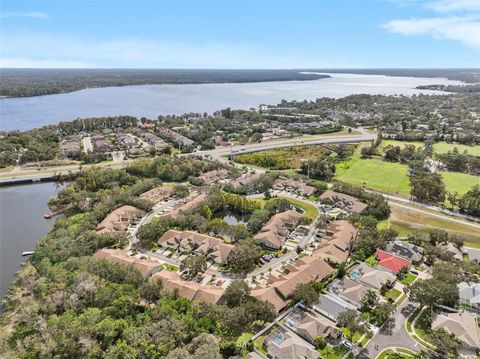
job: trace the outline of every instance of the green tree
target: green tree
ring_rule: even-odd
[[[436,351],[448,358],[458,358],[458,353],[461,346],[461,342],[452,334],[443,329],[444,328],[439,328],[433,331],[428,334],[428,338],[429,342],[433,344],[436,348]]]
[[[242,303],[249,297],[250,293],[250,289],[247,283],[243,280],[233,280],[230,284],[225,291],[223,297],[224,303],[230,307],[237,307]]]
[[[186,258],[182,261],[180,266],[180,270],[185,273],[185,278],[190,280],[196,277],[199,273],[203,273],[207,268],[207,261],[205,256],[201,255],[191,255]]]
[[[290,297],[294,302],[302,302],[307,306],[318,302],[320,295],[315,289],[311,283],[303,284],[305,283],[300,283],[296,285],[296,286]]]
[[[243,240],[239,241],[229,254],[227,260],[232,272],[237,273],[247,273],[251,271],[255,268],[256,262],[261,255],[262,251],[260,247],[252,240]]]

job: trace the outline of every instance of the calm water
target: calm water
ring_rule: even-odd
[[[2,300],[21,265],[26,259],[21,255],[23,251],[30,251],[35,249],[36,242],[45,235],[54,223],[54,219],[46,220],[42,216],[49,211],[47,204],[50,198],[54,196],[60,188],[54,183],[48,182],[44,183],[11,186],[5,187],[0,187],[0,300]]]
[[[328,97],[337,98],[359,93],[392,95],[399,94],[410,95],[422,93],[433,94],[439,92],[424,90],[416,90],[415,86],[433,84],[459,84],[460,82],[436,78],[390,77],[375,75],[330,74],[333,78],[308,81],[249,83],[175,85],[149,85],[87,89],[71,93],[24,98],[0,99],[0,130],[25,129],[86,117],[125,115],[154,118],[161,114],[181,114],[191,112],[211,112],[227,107],[248,109],[263,104],[277,104],[283,99],[292,100],[313,100],[320,97]]]

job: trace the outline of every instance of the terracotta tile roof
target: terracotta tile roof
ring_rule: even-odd
[[[283,299],[277,292],[274,287],[270,286],[262,286],[251,290],[250,295],[254,298],[258,300],[271,303],[275,308],[277,312],[279,312],[286,307],[289,301]]]
[[[348,258],[350,252],[351,242],[356,238],[358,231],[352,224],[345,220],[338,220],[330,223],[327,229],[327,235],[322,243],[318,248],[314,250],[313,255],[323,258],[331,260],[335,262],[345,262]]]
[[[258,233],[253,237],[257,242],[273,248],[279,248],[285,243],[286,239],[289,234],[289,229],[293,229],[296,225],[303,214],[293,210],[286,210],[288,211],[281,212],[272,216],[268,222],[264,224],[259,233]]]
[[[150,281],[161,280],[165,289],[172,291],[177,291],[179,295],[189,300],[198,300],[206,303],[213,304],[217,303],[223,295],[224,291],[222,288],[213,287],[209,285],[203,285],[195,282],[182,280],[180,276],[177,273],[164,270],[153,275],[150,279]]]
[[[411,264],[411,262],[407,260],[389,253],[378,248],[374,256],[379,260],[378,266],[389,270],[396,273],[405,267],[409,267]]]
[[[160,216],[169,216],[174,217],[178,216],[181,212],[194,208],[207,198],[207,194],[203,193],[196,196],[188,202],[184,204],[176,209],[170,212],[166,213]]]
[[[229,171],[225,169],[221,169],[219,170],[215,170],[203,173],[203,174],[198,177],[198,179],[202,180],[204,184],[209,185],[210,185],[220,180],[228,178],[229,174]]]
[[[360,201],[356,198],[352,196],[346,194],[330,191],[328,191],[323,193],[320,197],[321,200],[328,200],[338,204],[343,209],[348,212],[352,212],[361,214],[367,209],[368,205]]]
[[[117,231],[125,231],[132,220],[140,216],[140,210],[135,207],[127,205],[124,205],[114,210],[101,222],[97,225],[96,230],[99,234],[109,233]]]
[[[92,256],[99,259],[103,259],[120,264],[128,266],[131,266],[139,271],[142,275],[146,277],[155,270],[161,269],[161,265],[159,262],[151,260],[142,260],[137,258],[133,256],[129,256],[127,252],[117,249],[102,248]]]
[[[230,183],[232,184],[233,188],[237,189],[243,186],[251,184],[258,180],[262,177],[262,174],[246,174],[248,175],[243,175]]]
[[[233,245],[225,243],[222,239],[217,238],[191,231],[185,231],[169,230],[163,234],[159,241],[159,244],[164,247],[178,248],[185,251],[191,251],[205,254],[216,263],[226,263],[229,254],[234,247]]]
[[[164,200],[168,198],[172,195],[173,191],[173,188],[163,186],[165,187],[160,187],[154,188],[141,194],[139,197],[142,199],[149,200],[149,201],[158,202]]]

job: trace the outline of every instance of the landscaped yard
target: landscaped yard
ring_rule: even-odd
[[[173,272],[177,272],[179,269],[179,267],[178,266],[166,263],[164,265],[163,263],[163,268],[164,266],[165,270]]]
[[[344,347],[341,345],[334,347],[330,345],[328,345],[323,349],[318,351],[323,359],[340,359],[346,354],[348,350]]]
[[[408,273],[401,281],[401,283],[405,285],[409,285],[418,277],[411,273]]]
[[[277,198],[282,198],[287,200],[293,204],[294,205],[305,210],[305,216],[313,220],[315,220],[318,216],[318,209],[312,205],[308,204],[303,201],[287,197],[284,197],[280,196]]]
[[[369,257],[365,260],[365,263],[369,264],[376,267],[378,263],[378,262],[374,255],[373,255]]]
[[[384,297],[387,299],[392,299],[390,300],[395,301],[402,293],[401,291],[395,288],[392,288],[391,290],[386,293],[385,293]]]

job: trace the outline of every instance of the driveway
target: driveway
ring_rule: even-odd
[[[377,355],[385,349],[391,347],[399,347],[416,351],[420,349],[418,343],[410,337],[405,326],[407,319],[414,310],[416,306],[407,299],[398,307],[391,322],[386,323],[372,339],[359,355],[358,358],[376,358]]]

